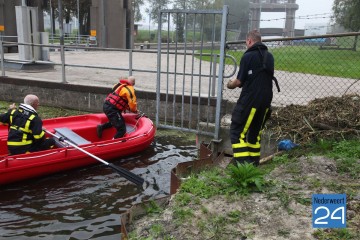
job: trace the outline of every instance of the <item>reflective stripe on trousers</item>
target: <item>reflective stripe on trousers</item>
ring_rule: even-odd
[[[257,135],[256,137],[256,141],[257,142],[253,143],[248,142],[248,140],[247,135],[250,127],[253,122],[257,110],[256,108],[252,108],[244,126],[244,127],[241,132],[239,138],[239,143],[236,143],[232,144],[233,154],[234,160],[241,162],[239,163],[246,162],[258,162],[260,158],[260,151],[261,147],[260,143],[262,131],[266,118],[268,111],[268,107],[265,111],[265,114],[262,116],[263,118],[261,122],[260,130]]]

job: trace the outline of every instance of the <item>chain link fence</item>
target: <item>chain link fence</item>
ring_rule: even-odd
[[[341,96],[347,94],[360,93],[360,32],[353,33],[292,38],[262,39],[264,43],[268,46],[270,52],[274,55],[275,61],[275,76],[278,80],[280,86],[281,92],[277,91],[275,84],[273,90],[274,94],[273,101],[273,106],[284,106],[292,104],[304,105],[313,99],[331,96]],[[226,84],[229,79],[236,78],[241,57],[246,50],[245,40],[236,42],[228,42],[226,54],[234,57],[238,63],[236,74],[230,77],[224,79],[223,98],[236,103],[242,89],[238,88],[233,90],[226,89]],[[234,68],[233,64],[226,62],[224,77],[230,75],[229,73],[234,72]]]

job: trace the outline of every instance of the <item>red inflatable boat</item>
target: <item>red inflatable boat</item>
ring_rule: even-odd
[[[51,174],[57,172],[94,164],[99,162],[91,156],[91,154],[103,160],[113,160],[142,151],[148,147],[152,142],[154,138],[156,130],[152,121],[148,118],[143,116],[136,120],[136,114],[123,114],[127,127],[127,132],[123,138],[112,139],[115,134],[115,128],[104,129],[101,140],[99,139],[96,132],[96,128],[98,124],[107,122],[107,117],[103,114],[90,114],[49,119],[43,120],[43,126],[45,130],[64,138],[71,143],[70,145],[59,141],[57,137],[58,144],[53,149],[32,153],[8,156],[7,145],[8,126],[0,124],[0,185],[8,184],[14,182],[32,178]],[[89,154],[79,151],[79,147],[89,153]],[[47,137],[53,137],[49,133]]]

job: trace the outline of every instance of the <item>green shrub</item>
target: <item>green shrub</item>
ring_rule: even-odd
[[[236,192],[242,194],[247,194],[250,192],[258,190],[258,191],[262,191],[262,188],[265,182],[264,177],[264,172],[260,169],[252,164],[248,163],[243,164],[237,163],[236,165],[230,164],[227,169],[228,179],[227,177],[226,182],[230,185],[228,189],[229,192]]]

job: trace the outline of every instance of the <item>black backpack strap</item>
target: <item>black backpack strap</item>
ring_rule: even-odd
[[[112,88],[112,92],[114,92],[121,84],[122,83],[119,83],[115,84]]]
[[[275,83],[276,87],[278,91],[279,92],[280,92],[280,88],[278,82],[278,81],[274,75],[267,69],[267,64],[266,66],[268,51],[266,50],[265,49],[264,53],[263,55],[260,49],[260,47],[258,47],[258,49],[260,53],[260,54],[263,58],[262,59],[262,65],[263,67],[259,72],[263,70],[264,70],[270,75],[272,75],[272,79]]]
[[[279,92],[280,92],[280,88],[278,82],[278,81],[274,75],[272,78],[272,79],[275,83],[276,87],[278,91]]]

